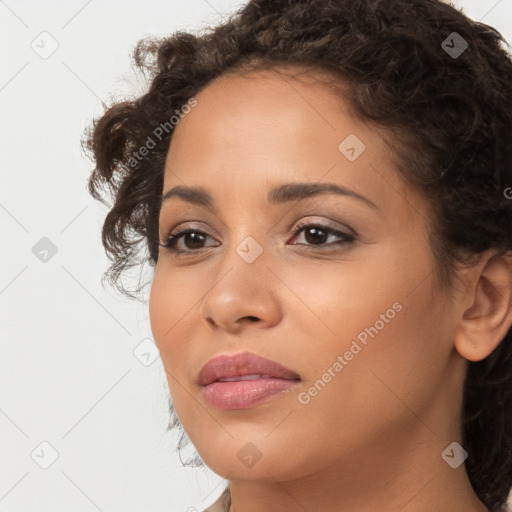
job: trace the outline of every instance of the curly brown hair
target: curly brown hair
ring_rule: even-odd
[[[258,69],[275,69],[292,63],[310,71],[328,71],[334,83],[348,85],[344,94],[356,115],[382,125],[397,160],[397,169],[413,184],[422,188],[432,205],[431,245],[440,282],[451,287],[458,268],[490,248],[504,253],[512,250],[512,199],[512,136],[512,63],[500,33],[490,26],[472,20],[451,5],[435,0],[252,0],[224,23],[196,34],[181,31],[163,39],[151,38],[139,41],[134,52],[135,65],[148,77],[149,91],[136,99],[116,102],[87,130],[83,143],[96,165],[87,185],[93,197],[100,200],[108,189],[113,200],[102,229],[102,242],[112,263],[104,277],[127,297],[137,298],[120,283],[121,275],[129,268],[147,262],[154,267],[159,253],[158,222],[165,161],[173,131],[172,118],[178,119],[190,100],[222,73]],[[491,355],[482,361],[469,363],[465,384],[462,417],[462,439],[469,456],[465,467],[476,494],[491,512],[502,509],[512,485],[512,329]],[[142,245],[149,250],[144,259],[136,258],[135,250]],[[182,432],[180,448],[187,436]]]

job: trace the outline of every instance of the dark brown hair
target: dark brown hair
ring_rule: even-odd
[[[88,184],[91,195],[100,200],[104,190],[111,193],[112,205],[103,225],[102,242],[112,263],[104,277],[129,298],[137,297],[118,283],[126,269],[147,262],[154,267],[159,257],[158,221],[164,164],[173,132],[172,118],[180,118],[187,103],[220,74],[255,69],[275,69],[291,63],[310,71],[328,71],[334,82],[348,86],[344,95],[355,114],[384,128],[401,174],[426,194],[432,206],[431,243],[440,283],[451,286],[458,267],[471,264],[472,258],[491,248],[504,253],[512,250],[512,122],[512,63],[499,33],[490,26],[471,20],[452,6],[436,0],[253,0],[222,24],[197,34],[178,32],[167,38],[141,40],[136,47],[133,59],[150,83],[149,91],[136,99],[115,103],[88,129],[83,144],[96,163]],[[465,466],[476,494],[492,512],[502,509],[512,484],[512,333],[511,329],[494,352],[482,362],[469,362],[462,411],[462,440],[469,455]],[[147,251],[143,260],[135,257],[141,244]],[[147,144],[150,136],[155,144],[148,152],[139,150]],[[183,431],[179,446],[187,439]],[[172,425],[180,425],[176,416]]]

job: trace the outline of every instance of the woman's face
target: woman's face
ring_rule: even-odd
[[[349,115],[342,102],[311,79],[308,85],[268,70],[243,76],[221,76],[195,97],[197,103],[175,128],[165,168],[164,193],[176,187],[201,187],[212,199],[208,207],[175,194],[163,203],[159,221],[161,243],[176,228],[200,232],[174,241],[179,254],[161,247],[150,294],[150,317],[154,338],[160,351],[175,409],[187,434],[208,466],[221,476],[232,479],[286,480],[318,475],[337,466],[348,474],[407,457],[407,464],[422,456],[426,446],[434,447],[431,457],[442,464],[441,451],[457,437],[458,403],[465,366],[453,347],[454,319],[452,303],[436,282],[426,223],[431,215],[422,197],[399,177],[387,148],[374,127]],[[248,352],[276,361],[300,377],[257,401],[245,402],[240,396],[228,399],[234,387],[254,387],[256,395],[266,383],[216,385],[208,391],[199,382],[201,368],[215,355]],[[307,184],[313,187],[281,189],[286,184]],[[328,184],[350,193],[324,190]]]

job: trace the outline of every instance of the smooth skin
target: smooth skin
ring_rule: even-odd
[[[344,102],[321,85],[313,71],[294,78],[274,70],[221,75],[196,96],[197,104],[175,128],[166,163],[163,192],[177,186],[203,186],[213,198],[213,205],[205,207],[174,196],[163,204],[159,221],[161,244],[173,228],[193,228],[208,235],[201,239],[182,236],[174,247],[187,252],[178,255],[161,246],[152,284],[149,307],[152,330],[163,361],[173,403],[184,429],[208,467],[231,482],[232,511],[241,512],[350,512],[419,512],[446,511],[483,512],[487,510],[472,490],[463,463],[455,470],[440,455],[454,441],[461,444],[459,416],[467,361],[484,359],[500,343],[511,324],[512,258],[487,252],[472,269],[462,271],[455,290],[449,292],[437,281],[427,228],[431,213],[423,196],[398,175],[390,148],[384,142],[377,127],[353,117]],[[196,378],[206,361],[223,352],[250,351],[283,364],[302,376],[298,388],[248,409],[220,410],[208,405]],[[299,400],[351,346],[361,332],[374,325],[397,302],[401,308],[356,355],[306,404]],[[268,203],[267,193],[274,187],[290,182],[331,183],[350,189],[371,202],[330,192],[282,203]],[[338,147],[352,133],[365,145],[364,151],[351,162]],[[250,264],[236,250],[250,236],[264,251]],[[262,457],[250,468],[236,454],[251,442]],[[326,226],[327,231],[315,232],[309,226],[292,235],[299,221]],[[345,237],[330,233],[331,228],[355,237],[354,243],[336,244]]]

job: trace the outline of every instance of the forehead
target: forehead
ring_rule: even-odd
[[[229,73],[214,80],[195,96],[198,105],[183,117],[175,129],[167,157],[164,179],[164,192],[175,185],[208,185],[218,194],[233,199],[233,190],[248,197],[260,192],[263,199],[272,183],[296,181],[327,181],[349,186],[380,202],[390,201],[396,194],[407,207],[407,199],[413,192],[397,171],[389,148],[381,137],[381,128],[353,115],[350,106],[341,95],[325,86],[332,83],[327,75],[293,68],[282,70],[259,70],[241,74]],[[411,195],[410,201],[416,202],[417,198]]]
[[[323,137],[348,127],[355,130],[363,131],[368,129],[366,123],[349,114],[349,106],[342,96],[332,91],[333,78],[328,78],[325,73],[291,67],[275,69],[238,72],[232,71],[222,75],[206,86],[196,97],[198,104],[191,115],[182,120],[175,131],[175,140],[179,137],[178,133],[192,129],[204,139],[225,138],[227,143],[232,140],[241,145],[234,128],[242,129],[241,136],[250,133],[257,135],[259,139],[264,137],[265,131],[272,132],[270,136],[291,134]],[[209,118],[209,124],[201,123],[199,116]],[[338,79],[338,88],[348,91]],[[350,122],[342,126],[344,120]]]

